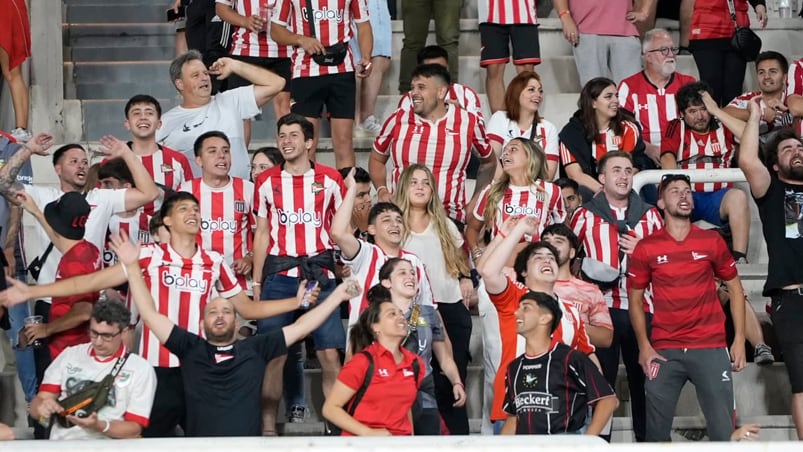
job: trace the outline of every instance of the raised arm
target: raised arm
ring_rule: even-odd
[[[709,113],[715,117],[738,138],[742,136],[745,126],[745,122],[731,115],[717,105],[708,92],[703,91],[701,94],[704,104]]]
[[[105,136],[100,139],[101,150],[109,158],[121,158],[125,163],[131,173],[135,187],[127,189],[125,195],[125,211],[134,210],[147,204],[155,200],[160,195],[160,190],[146,169],[126,143],[112,136]]]
[[[522,237],[527,233],[532,234],[536,233],[535,223],[533,217],[526,217],[521,219],[508,219],[506,222],[510,231],[505,237],[504,233],[498,234],[484,252],[482,258],[478,264],[478,269],[485,283],[485,286],[488,292],[493,294],[500,293],[507,287],[508,282],[502,271],[512,253],[513,253]]]
[[[111,234],[110,239],[110,248],[117,254],[120,264],[124,266],[129,286],[129,294],[138,309],[141,318],[163,344],[167,341],[174,326],[173,322],[157,310],[149,289],[145,283],[139,264],[139,254],[140,248],[138,244],[131,243],[127,234],[122,232],[118,235]]]
[[[357,188],[354,176],[356,171],[353,167],[344,181],[347,188],[345,195],[333,218],[329,233],[331,237],[340,249],[343,257],[350,260],[356,256],[360,249],[360,243],[351,230],[351,223],[352,215],[357,194]]]
[[[33,154],[45,156],[48,155],[47,149],[52,145],[53,137],[47,134],[39,133],[20,149],[6,162],[0,168],[0,194],[13,202],[13,197],[15,193],[12,188],[23,165],[28,162]]]
[[[36,204],[32,197],[23,191],[21,191],[16,193],[15,198],[25,210],[29,212],[38,222],[54,246],[60,253],[65,254],[71,246],[70,240],[66,239],[55,231],[47,221],[41,209]]]
[[[254,85],[254,95],[257,106],[262,107],[284,88],[285,82],[283,78],[275,73],[266,69],[260,67],[227,57],[217,59],[210,67],[209,70],[210,74],[216,75],[219,80],[227,79],[231,74],[235,74],[248,81]]]
[[[13,278],[7,277],[8,287],[5,291],[0,292],[0,304],[11,306],[25,302],[31,299],[35,299],[51,297],[64,297],[93,292],[98,292],[104,289],[117,286],[126,282],[126,278],[120,263],[89,274],[59,280],[50,284],[30,286]]]
[[[357,281],[351,280],[347,280],[337,286],[333,292],[321,303],[302,316],[294,323],[283,328],[282,330],[284,335],[285,341],[288,346],[304,338],[321,325],[329,316],[343,301],[348,300],[360,294],[362,289]]]
[[[739,153],[739,166],[748,181],[753,197],[760,198],[766,194],[771,182],[771,178],[769,170],[764,164],[759,156],[759,130],[761,113],[760,108],[756,102],[751,102],[749,106],[750,116],[741,138]]]

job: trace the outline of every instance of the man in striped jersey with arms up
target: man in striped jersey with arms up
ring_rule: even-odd
[[[639,363],[648,380],[645,384],[647,404],[646,415],[646,441],[669,441],[675,407],[682,388],[689,379],[695,385],[697,397],[705,417],[709,438],[713,441],[729,441],[734,428],[734,399],[732,371],[741,371],[745,366],[745,300],[735,262],[719,232],[701,229],[691,224],[690,218],[694,207],[691,184],[687,175],[667,174],[661,180],[658,205],[665,213],[665,228],[641,240],[633,251],[628,271],[630,314],[640,350]],[[724,325],[725,318],[716,291],[715,277],[723,280],[728,287],[735,334],[729,356]],[[651,335],[647,331],[647,321],[642,306],[645,290],[652,284],[654,313],[651,322]]]
[[[612,151],[600,158],[598,170],[602,191],[578,209],[572,219],[571,226],[581,242],[586,254],[583,263],[583,277],[599,286],[607,303],[614,329],[613,341],[610,347],[597,349],[603,372],[610,385],[615,385],[620,361],[620,352],[627,371],[630,393],[634,435],[637,441],[644,441],[645,436],[644,413],[644,376],[638,364],[638,344],[630,323],[628,312],[627,280],[622,276],[626,274],[629,258],[638,240],[663,227],[663,222],[657,209],[643,201],[632,189],[634,168],[631,154],[620,151]],[[639,307],[652,313],[651,291],[646,291],[643,308],[640,302]]]
[[[230,142],[224,133],[217,131],[210,131],[199,136],[194,146],[197,164],[201,169],[201,177],[190,180],[181,185],[180,190],[191,193],[199,200],[201,217],[199,243],[203,249],[215,251],[222,255],[225,262],[234,270],[238,283],[242,289],[248,291],[247,279],[251,274],[253,255],[250,251],[252,247],[252,229],[254,222],[252,207],[254,191],[252,182],[230,175],[231,165]]]
[[[313,144],[314,127],[312,123],[299,114],[290,113],[277,121],[277,142],[285,162],[261,173],[255,183],[254,205],[257,216],[257,226],[254,238],[253,278],[256,293],[261,287],[262,301],[294,296],[301,280],[316,281],[321,289],[321,299],[327,298],[335,286],[333,245],[329,233],[333,215],[342,202],[345,189],[342,177],[337,170],[311,161],[308,156]],[[341,367],[338,349],[345,348],[345,333],[338,313],[333,313],[312,333],[321,365],[323,394],[327,397]],[[265,390],[266,412],[264,426],[266,432],[275,431],[275,418],[283,385],[282,371],[287,356],[274,358],[268,365],[265,378],[269,385]],[[289,325],[293,320],[294,312],[258,322],[260,334]]]

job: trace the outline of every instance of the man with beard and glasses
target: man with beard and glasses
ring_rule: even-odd
[[[734,426],[734,396],[732,371],[737,372],[745,368],[745,299],[735,262],[718,231],[705,230],[693,225],[690,220],[694,206],[692,186],[688,176],[668,173],[662,179],[659,189],[658,207],[664,210],[664,228],[640,240],[633,251],[628,268],[629,298],[629,312],[639,347],[639,363],[647,379],[645,383],[646,407],[646,441],[670,441],[674,410],[683,387],[688,380],[693,383],[706,421],[709,438],[713,441],[730,441]],[[727,285],[731,298],[730,305],[735,334],[729,353],[726,340],[725,318],[717,293],[716,277]],[[652,287],[653,314],[649,336],[647,329],[647,319],[643,309],[644,293]]]
[[[262,436],[261,399],[263,377],[267,363],[274,358],[287,352],[287,346],[304,338],[327,319],[341,302],[356,295],[361,289],[354,280],[339,285],[324,302],[288,326],[238,341],[236,337],[237,324],[235,304],[224,298],[215,298],[206,305],[203,311],[203,329],[206,339],[177,326],[166,316],[159,312],[141,274],[139,260],[139,247],[131,243],[124,234],[113,239],[113,247],[120,259],[129,282],[130,292],[144,322],[164,345],[181,359],[187,411],[186,436]],[[304,283],[296,295],[297,305],[301,305],[305,296]]]
[[[679,50],[668,31],[662,28],[656,28],[646,32],[642,45],[642,52],[644,69],[621,81],[619,88],[619,101],[622,108],[632,112],[642,128],[642,138],[645,143],[647,155],[657,163],[660,159],[660,151],[661,141],[667,124],[678,116],[675,100],[675,94],[683,86],[696,80],[693,76],[676,72],[676,57]]]
[[[673,120],[667,127],[666,132],[661,148],[661,166],[663,170],[684,169],[709,169],[730,168],[736,148],[736,138],[741,136],[745,123],[731,116],[717,105],[712,98],[710,88],[703,82],[695,82],[682,87],[675,96],[681,118]],[[743,191],[735,188],[732,183],[723,182],[693,183],[694,208],[691,219],[694,222],[702,219],[718,227],[729,227],[732,235],[732,254],[737,263],[747,263],[747,253],[750,225],[750,218],[747,196]]]
[[[768,253],[768,270],[763,295],[772,298],[771,316],[790,379],[792,391],[791,411],[798,438],[803,440],[803,328],[799,327],[803,324],[803,266],[799,265],[803,256],[803,237],[800,220],[803,202],[803,140],[791,130],[782,130],[767,144],[764,163],[760,160],[758,139],[761,116],[760,107],[752,101],[749,105],[750,115],[741,141],[739,165],[746,177],[759,211]]]

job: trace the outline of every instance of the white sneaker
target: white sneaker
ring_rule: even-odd
[[[13,129],[10,133],[18,143],[23,144],[28,142],[33,136],[25,129],[20,127]]]
[[[382,129],[382,125],[379,121],[375,116],[371,115],[362,122],[361,127],[364,130],[374,135],[378,135]]]

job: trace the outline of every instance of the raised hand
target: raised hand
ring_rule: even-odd
[[[139,258],[140,246],[139,242],[133,244],[126,233],[120,230],[119,234],[111,234],[109,246],[114,251],[117,256],[119,261],[124,265],[130,265],[138,262]]]
[[[127,144],[113,136],[107,135],[102,137],[99,141],[101,145],[100,151],[110,159],[122,157],[124,153],[130,151]]]

